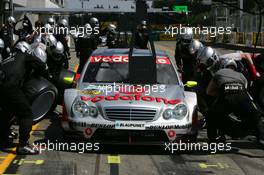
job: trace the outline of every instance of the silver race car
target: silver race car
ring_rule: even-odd
[[[196,82],[191,81],[184,85],[181,81],[175,65],[171,61],[166,53],[160,51],[156,53],[156,65],[157,79],[156,83],[150,84],[132,84],[129,80],[129,49],[97,49],[91,56],[89,60],[86,64],[78,81],[75,89],[66,89],[64,96],[63,116],[62,125],[66,134],[72,134],[82,136],[92,141],[98,141],[104,143],[126,143],[130,144],[134,143],[145,144],[161,144],[169,141],[188,140],[193,141],[196,139],[198,130],[197,101],[196,93],[183,90],[185,86],[191,87],[196,86]],[[147,50],[134,49],[133,55],[144,56],[150,56],[151,52]]]

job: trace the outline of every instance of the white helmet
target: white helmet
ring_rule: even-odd
[[[143,20],[142,22],[141,20],[141,25],[143,26],[147,26],[147,21]]]
[[[221,59],[220,62],[220,68],[224,69],[222,68],[228,68],[229,66],[233,66],[236,70],[237,68],[237,64],[235,60],[231,58],[223,58],[225,59]]]
[[[219,60],[218,56],[214,49],[211,47],[205,47],[197,57],[198,60],[200,64],[202,64],[206,66],[207,67],[209,67],[215,65]]]
[[[52,26],[48,23],[47,23],[43,26],[48,29],[52,28]]]
[[[3,49],[5,46],[4,42],[0,37],[0,49]]]
[[[55,49],[56,53],[63,54],[64,50],[64,48],[63,44],[59,41],[58,41]]]
[[[69,26],[68,25],[68,21],[66,19],[62,19],[59,21],[59,25],[65,27]]]
[[[141,20],[141,27],[142,29],[146,29],[147,27],[147,21],[143,20],[142,22]]]
[[[59,60],[62,58],[64,52],[64,48],[63,44],[59,41],[58,40],[56,47],[57,48],[52,49],[52,53],[51,54],[54,60],[58,61]]]
[[[193,32],[192,28],[188,27],[189,28],[185,28],[185,31],[181,34],[180,38],[181,36],[181,42],[182,40],[183,44],[189,44],[193,38]]]
[[[45,45],[46,43],[47,47],[56,47],[57,43],[57,39],[53,36],[55,35],[48,35],[44,38],[45,42]]]
[[[21,41],[17,43],[15,47],[15,49],[17,49],[23,52],[24,53],[30,53],[31,51],[31,47],[28,43],[24,41]]]
[[[52,33],[52,30],[55,28],[53,26],[48,23],[47,22],[44,26],[45,30],[45,32],[50,33]]]
[[[95,27],[99,27],[99,20],[97,18],[93,17],[92,17],[89,22],[91,26]]]
[[[8,21],[9,24],[15,24],[16,22],[15,18],[13,16],[9,16],[7,21]]]
[[[115,31],[117,27],[113,24],[109,24],[108,27],[108,31],[111,31],[109,32],[115,33]]]
[[[51,26],[55,26],[55,20],[51,17],[52,18],[48,18],[47,23],[51,25]]]
[[[37,47],[33,50],[32,55],[38,58],[44,63],[46,63],[47,59],[47,55],[45,51],[40,47]]]
[[[200,49],[201,51],[204,46],[203,45],[199,40],[193,39],[190,44],[189,47],[189,51],[191,55],[192,53],[192,55],[198,52],[199,52]]]

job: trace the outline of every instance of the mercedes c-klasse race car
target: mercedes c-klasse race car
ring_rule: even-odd
[[[75,89],[67,89],[64,94],[64,101],[62,126],[66,134],[76,134],[84,137],[92,141],[96,141],[104,143],[129,143],[127,144],[140,143],[145,144],[156,143],[161,144],[169,141],[188,140],[192,141],[196,139],[198,130],[197,107],[197,98],[195,92],[189,92],[184,90],[184,86],[192,87],[196,85],[196,82],[188,82],[185,86],[181,81],[175,65],[171,61],[168,55],[164,52],[160,51],[156,53],[156,82],[151,84],[134,84],[129,81],[129,49],[99,49],[94,51],[89,60],[86,64],[80,76]],[[134,49],[133,56],[151,56],[152,52],[148,50]]]

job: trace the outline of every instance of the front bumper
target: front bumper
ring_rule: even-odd
[[[114,143],[123,144],[137,144],[135,143],[144,144],[164,144],[164,142],[168,142],[180,140],[185,140],[187,141],[192,139],[196,136],[198,131],[195,126],[192,125],[192,123],[187,123],[183,125],[179,125],[178,123],[162,124],[142,122],[122,121],[112,122],[114,121],[108,121],[103,123],[95,122],[79,122],[72,120],[68,121],[62,121],[63,130],[74,133],[79,136],[88,139],[92,141],[96,141],[102,143],[116,144]]]

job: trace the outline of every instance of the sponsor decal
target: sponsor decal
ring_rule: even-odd
[[[172,138],[176,136],[176,131],[175,130],[172,130],[168,131],[168,135],[171,139]]]
[[[169,140],[170,141],[174,141],[176,139],[177,135],[176,136],[176,131],[171,129],[166,129],[164,130]]]
[[[90,127],[86,128],[83,130],[83,134],[85,138],[90,139],[96,130],[96,128],[88,128]]]
[[[190,129],[192,126],[192,124],[180,125],[146,125],[145,123],[141,122],[126,122],[116,121],[115,123],[107,124],[90,123],[80,122],[71,122],[71,125],[75,127],[93,128],[97,128],[114,129],[127,129],[144,130],[162,130],[181,129]]]
[[[166,129],[188,129],[192,127],[192,124],[188,124],[184,125],[156,125],[146,126],[146,129],[151,130],[157,130],[161,129],[159,130]]]
[[[87,136],[93,135],[92,134],[93,132],[91,128],[86,128],[84,131]]]
[[[119,101],[117,100],[126,101],[141,101],[150,102],[163,103],[167,105],[175,105],[181,102],[181,100],[179,99],[174,99],[170,100],[162,97],[160,97],[144,96],[140,94],[130,95],[124,95],[116,94],[113,96],[96,96],[92,97],[84,96],[80,96],[81,100],[86,101],[90,101],[94,103],[105,101]]]
[[[145,130],[145,125],[144,123],[128,122],[122,122],[116,121],[115,125],[115,129],[131,130]]]
[[[128,55],[123,55],[121,56],[91,56],[90,61],[92,63],[104,62],[117,63],[128,63],[129,60]],[[157,56],[156,59],[156,64],[171,64],[170,59],[164,56],[165,57]]]
[[[81,91],[81,94],[86,95],[98,95],[103,93],[99,90],[95,89],[89,89],[91,90],[87,90]]]
[[[115,124],[101,124],[93,123],[77,122],[71,122],[71,125],[74,127],[78,127],[93,128],[102,128],[109,129],[113,129],[115,128]]]
[[[95,85],[89,85],[85,87],[84,90],[100,90],[101,88],[101,86]]]

